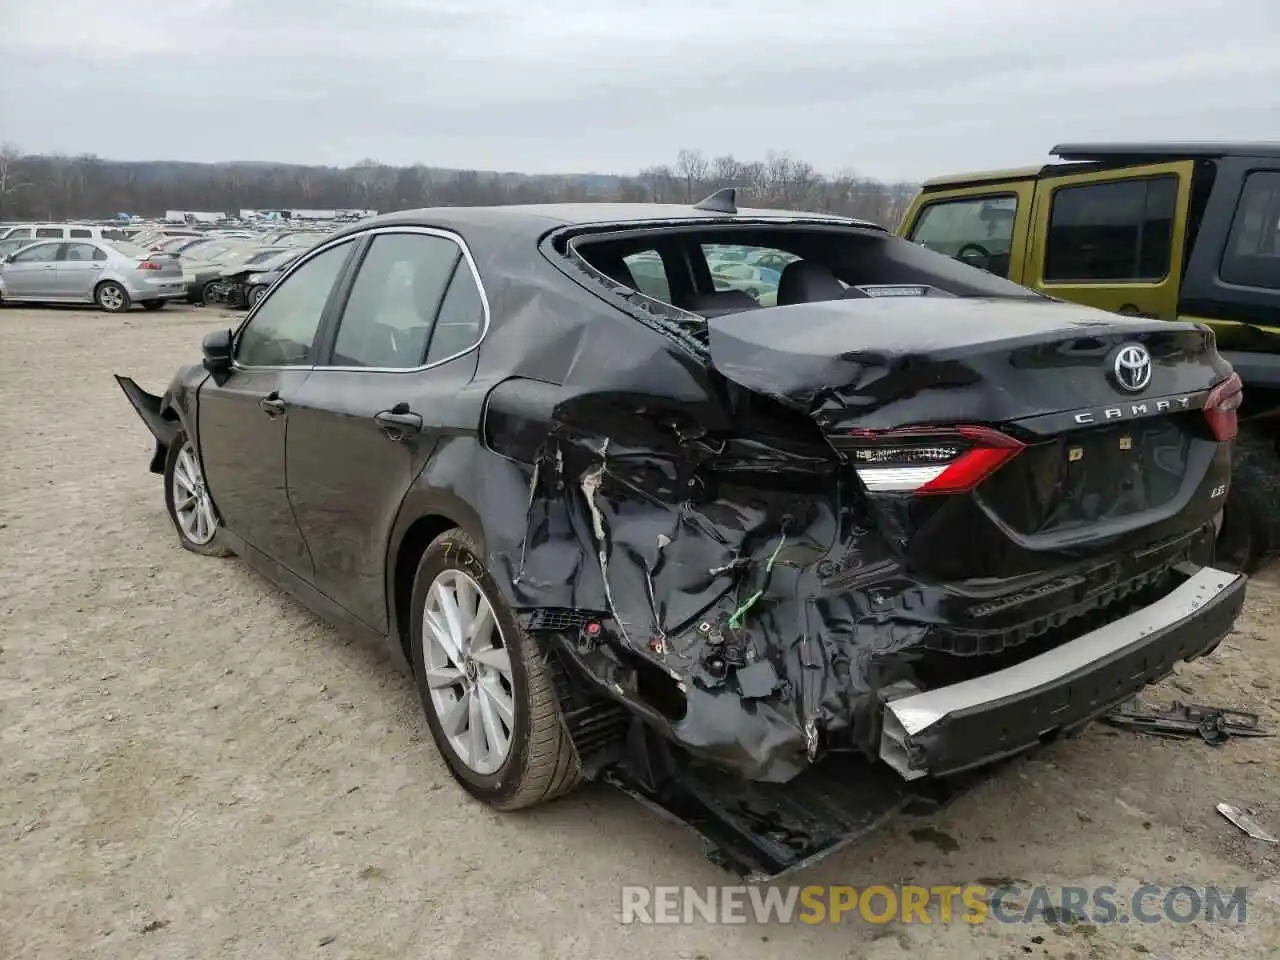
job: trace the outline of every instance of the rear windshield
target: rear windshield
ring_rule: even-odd
[[[144,257],[150,255],[148,251],[129,242],[124,240],[116,240],[112,239],[107,241],[111,247],[122,254],[132,257]]]

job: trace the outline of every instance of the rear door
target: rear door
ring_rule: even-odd
[[[203,469],[210,493],[226,526],[243,539],[299,577],[311,578],[311,561],[288,501],[285,471],[285,438],[291,416],[291,405],[316,362],[322,320],[332,307],[332,296],[356,243],[349,239],[321,249],[297,267],[247,318],[235,335],[232,372],[223,384],[207,379],[200,388],[198,432]]]
[[[460,238],[447,232],[416,228],[390,228],[373,233],[321,361],[293,398],[286,453],[290,500],[315,562],[315,586],[376,630],[389,626],[384,577],[390,533],[404,496],[431,456],[447,451],[450,437],[476,430],[478,424],[461,422],[455,413],[456,397],[475,374],[479,343],[488,325],[488,309],[477,271]]]
[[[57,261],[61,243],[51,241],[26,247],[17,252],[4,266],[3,274],[7,296],[14,298],[36,299],[43,297],[58,299]]]
[[[928,248],[1019,283],[1024,282],[1024,265],[1028,249],[1035,183],[1029,179],[926,192],[918,198],[904,220],[901,235]]]
[[[57,267],[57,284],[60,296],[69,299],[88,301],[92,299],[94,289],[102,275],[108,258],[106,253],[95,244],[70,242],[63,244]]]
[[[1176,320],[1184,252],[1188,210],[1194,161],[1187,160],[1043,178],[1036,184],[1033,239],[1023,283],[1048,295],[1120,313]]]

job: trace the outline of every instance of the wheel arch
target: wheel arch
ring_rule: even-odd
[[[386,584],[388,619],[388,636],[398,643],[407,657],[409,649],[409,615],[414,579],[421,558],[432,541],[450,529],[462,528],[475,540],[484,556],[485,542],[482,525],[474,509],[456,496],[440,490],[414,490],[409,493],[401,507],[387,551]]]

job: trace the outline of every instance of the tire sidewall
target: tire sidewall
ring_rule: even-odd
[[[421,558],[416,573],[410,607],[410,658],[417,687],[432,736],[453,775],[475,795],[489,802],[499,802],[518,791],[528,764],[530,736],[529,696],[530,682],[523,654],[523,644],[531,642],[523,635],[503,600],[495,582],[476,553],[469,537],[455,529],[434,541]],[[502,766],[493,774],[483,775],[471,770],[455,753],[441,727],[425,681],[423,615],[429,587],[440,573],[450,569],[461,570],[479,584],[491,606],[510,659],[513,686],[514,720],[510,750]]]
[[[108,313],[120,313],[128,311],[131,305],[131,300],[127,292],[122,285],[114,281],[106,281],[98,286],[95,290],[95,301],[100,309]],[[118,308],[109,308],[102,301],[102,292],[109,287],[114,287],[119,291],[122,299],[122,305]]]

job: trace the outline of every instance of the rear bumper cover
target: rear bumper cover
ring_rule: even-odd
[[[1172,671],[1177,662],[1193,659],[1212,650],[1230,630],[1244,603],[1246,577],[1208,567],[1186,571],[1189,577],[1169,595],[1136,612],[1017,665],[979,678],[890,700],[884,709],[879,757],[907,780],[957,773],[1019,753],[1083,725]]]

